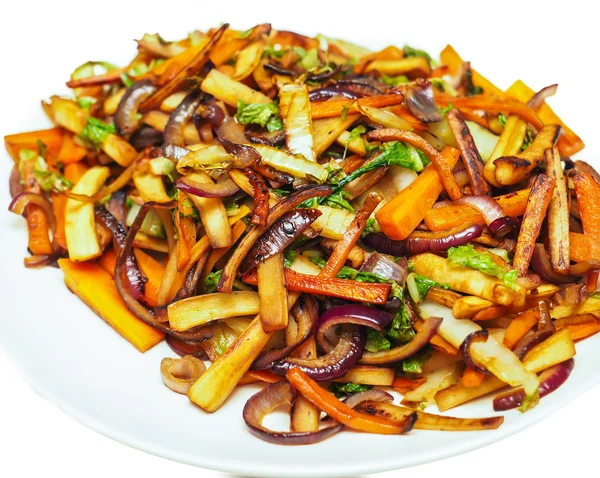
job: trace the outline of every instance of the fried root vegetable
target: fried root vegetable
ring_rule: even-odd
[[[141,352],[145,352],[164,339],[164,333],[143,322],[128,310],[120,296],[110,275],[98,265],[91,262],[76,263],[68,259],[59,259],[58,263],[65,276],[65,282],[68,288],[75,294],[98,315]]]
[[[355,245],[350,251],[347,260],[353,268],[357,269],[360,268],[365,261],[365,250],[361,247],[359,245]],[[323,248],[330,253],[334,251],[338,241],[331,239],[323,238],[320,243]]]
[[[182,331],[217,320],[233,317],[240,317],[258,313],[260,301],[258,293],[251,291],[235,291],[229,294],[216,293],[203,295],[192,297],[171,303],[168,307],[169,324],[173,330]]]
[[[434,165],[429,165],[411,184],[390,201],[376,213],[376,218],[383,231],[391,240],[405,240],[414,230],[423,219],[427,210],[433,206],[443,189],[443,183]],[[460,152],[454,148],[446,147],[441,154],[442,160],[449,169],[453,168],[458,160]]]
[[[248,178],[253,189],[254,208],[251,220],[251,223],[260,226],[266,226],[267,219],[269,208],[269,190],[264,181],[252,168],[246,168],[244,171]]]
[[[262,103],[271,103],[271,99],[259,92],[241,83],[230,78],[216,69],[212,69],[206,76],[201,85],[202,91],[209,94],[222,101],[228,105],[233,107],[237,107],[239,101],[249,104]]]
[[[584,233],[592,236],[596,238],[600,237],[600,211],[597,209],[600,204],[600,185],[591,174],[577,174],[572,179],[574,185]]]
[[[312,229],[320,231],[321,236],[329,239],[340,240],[344,237],[345,232],[353,220],[355,215],[351,212],[323,205],[320,205],[316,208],[321,212],[321,216],[316,219],[312,225]]]
[[[559,118],[547,104],[543,103],[538,107],[538,114],[541,120],[546,124],[556,124],[561,125],[562,133],[557,142],[557,145],[562,155],[570,156],[583,149],[584,145],[583,141]],[[507,90],[507,94],[525,103],[530,101],[535,96],[535,92],[520,80],[516,80]]]
[[[257,265],[257,275],[258,291],[260,299],[260,306],[259,313],[263,328],[267,332],[272,332],[286,328],[288,324],[287,294],[284,274],[283,257],[283,253],[279,253],[266,259]]]
[[[516,155],[521,152],[521,148],[527,132],[527,123],[515,115],[511,115],[506,121],[499,139],[496,145],[484,167],[484,175],[487,181],[494,186],[499,187],[501,186],[496,179],[496,171],[495,160],[501,157],[512,156]]]
[[[549,148],[553,147],[560,132],[560,127],[557,125],[547,125],[539,132],[529,147],[521,153],[510,157],[502,157],[494,160],[495,170],[495,175],[497,183],[504,186],[516,184],[527,178],[545,159],[545,151]]]
[[[340,118],[336,117],[317,120],[313,120],[313,145],[316,155],[319,156],[325,152],[336,140],[340,135],[354,124],[357,120],[356,115],[349,115],[345,118]]]
[[[354,115],[363,106],[379,108],[401,104],[403,100],[403,95],[399,93],[395,94],[381,95],[362,98],[355,101],[349,100],[333,100],[318,102],[311,102],[311,115],[313,120],[334,117],[344,117],[344,111],[348,115]]]
[[[373,212],[383,199],[376,193],[372,193],[367,196],[363,205],[357,213],[354,219],[346,231],[343,238],[338,242],[335,248],[321,272],[320,276],[329,277],[335,277],[344,265],[354,247],[359,240],[369,218]]]
[[[206,42],[200,51],[184,66],[180,69],[176,75],[167,82],[161,85],[159,89],[141,103],[140,110],[143,113],[159,108],[161,104],[167,97],[181,89],[190,76],[198,75],[209,59],[212,51],[221,38],[225,31],[229,28],[229,24],[225,24],[212,34],[208,42]]]
[[[137,118],[139,106],[142,102],[156,91],[156,86],[152,84],[152,80],[145,79],[134,83],[127,89],[121,99],[115,112],[115,116],[114,121],[117,132],[121,135],[127,135],[134,131],[138,125],[138,118]]]
[[[470,358],[491,373],[505,382],[515,386],[523,386],[527,392],[528,396],[533,396],[537,390],[539,382],[535,374],[525,369],[515,354],[499,342],[491,333],[485,341],[471,342],[467,348]],[[472,333],[481,333],[482,329],[475,323],[466,319],[459,320],[454,318],[450,309],[425,301],[420,306],[421,317],[442,317],[443,321],[438,331],[440,335],[458,349]]]
[[[411,132],[392,129],[378,129],[367,134],[367,139],[371,141],[403,141],[421,150],[433,164],[444,188],[452,200],[456,200],[462,198],[462,193],[454,177],[448,160],[432,147],[429,143],[419,136]]]
[[[384,283],[371,283],[357,282],[352,280],[328,278],[324,277],[315,277],[310,275],[298,273],[290,269],[285,269],[285,281],[288,290],[324,295],[354,301],[375,304],[385,304],[387,300],[391,285]],[[257,277],[255,272],[250,272],[242,277],[243,282],[252,285],[257,285]]]
[[[354,383],[375,386],[392,386],[395,378],[395,371],[393,368],[385,367],[379,367],[364,365],[356,365],[348,370],[344,375],[333,380],[334,382],[347,383]]]
[[[186,355],[178,359],[166,358],[162,359],[160,367],[163,383],[174,392],[186,395],[193,383],[207,370],[204,362],[196,357],[190,355]]]
[[[482,214],[471,206],[450,204],[450,205],[426,210],[424,214],[425,225],[432,231],[436,232],[465,226],[465,224],[478,224],[485,225],[486,223]],[[509,193],[495,198],[498,203],[506,215],[512,217],[522,216],[525,211],[530,192],[530,188],[517,191]]]
[[[576,262],[580,262],[596,260],[600,259],[600,241],[594,237],[573,232],[569,232],[569,236],[570,251],[571,259]]]
[[[243,411],[243,418],[252,433],[263,440],[276,444],[293,445],[305,445],[319,442],[335,434],[341,430],[343,425],[333,421],[326,424],[324,428],[318,430],[318,422],[315,429],[310,431],[293,430],[289,432],[275,432],[262,425],[263,418],[270,412],[283,405],[292,406],[296,397],[296,390],[285,380],[281,380],[263,389],[251,397],[246,404]]]
[[[453,266],[445,259],[431,253],[424,253],[411,258],[415,272],[429,278],[441,283],[448,283],[451,289],[460,292],[480,297],[502,305],[511,305],[516,302],[519,302],[519,293],[506,286],[503,281],[474,269],[467,268],[462,266]]]
[[[407,415],[404,420],[395,422],[377,417],[371,417],[365,414],[356,412],[339,400],[332,394],[319,386],[315,381],[310,378],[303,372],[297,368],[291,368],[287,374],[287,378],[294,388],[315,406],[340,423],[353,429],[370,433],[385,434],[401,434],[406,433],[411,430],[416,419],[416,412]]]
[[[188,193],[188,196],[196,208],[197,208],[207,235],[213,248],[229,247],[232,243],[232,239],[231,226],[229,225],[228,218],[223,202],[220,198],[202,198]],[[194,173],[187,176],[192,180],[199,183],[213,183],[212,179],[204,173]]]
[[[533,373],[538,373],[546,369],[572,358],[575,354],[575,346],[568,330],[565,329],[558,332],[543,342],[532,349],[523,359],[523,365],[528,372]],[[507,386],[506,383],[496,377],[486,377],[479,387],[467,388],[460,384],[453,385],[436,393],[435,400],[439,410],[443,412],[462,404]]]
[[[550,259],[554,270],[561,274],[568,274],[570,265],[569,224],[569,213],[567,185],[564,176],[560,156],[557,148],[546,150],[546,156],[547,172],[548,176],[554,179],[556,184],[548,210],[548,230]]]
[[[495,303],[485,299],[475,296],[462,296],[455,300],[451,307],[454,317],[458,319],[472,319],[477,313],[485,310],[495,305]]]
[[[484,165],[476,145],[467,125],[463,119],[460,111],[456,109],[452,109],[447,115],[447,120],[461,152],[464,164],[468,174],[473,195],[478,196],[490,194],[490,188],[484,177]]]
[[[249,252],[255,244],[261,235],[265,232],[265,228],[258,226],[253,226],[242,239],[231,257],[224,268],[218,288],[222,292],[231,292],[235,278],[239,268]],[[326,196],[331,194],[331,187],[327,185],[320,185],[322,186],[310,187],[298,190],[281,201],[271,208],[267,221],[267,227],[271,226],[285,214],[297,206],[304,201],[312,198]]]
[[[500,427],[505,419],[501,416],[481,418],[461,418],[436,415],[417,410],[417,418],[414,425],[414,429],[423,430],[456,431],[461,431],[494,430]],[[394,421],[403,421],[407,415],[415,412],[409,408],[403,407],[387,403],[367,401],[360,404],[355,410],[369,415],[376,416]]]
[[[543,222],[546,216],[546,212],[552,199],[556,181],[552,178],[543,174],[539,174],[536,178],[532,186],[519,233],[513,261],[513,267],[518,270],[520,275],[522,276],[527,274],[536,243],[537,238],[541,230]]]
[[[68,199],[66,204],[65,213],[65,233],[70,259],[74,261],[85,261],[99,256],[103,253],[97,237],[94,213],[94,203],[83,203],[73,199]],[[97,166],[89,169],[79,180],[72,190],[76,194],[86,195],[90,196],[99,191],[110,175],[110,170],[106,167]]]
[[[506,329],[503,341],[504,345],[509,349],[513,349],[524,336],[539,322],[540,318],[539,312],[535,310],[527,310],[519,314],[514,318],[512,320]]]
[[[281,115],[283,119],[287,145],[290,152],[294,154],[300,154],[310,161],[317,161],[313,147],[313,131],[311,113],[311,104],[309,98],[308,86],[304,85],[287,84],[282,87],[279,92],[280,100],[279,106]]]

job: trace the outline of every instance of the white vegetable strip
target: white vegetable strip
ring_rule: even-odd
[[[294,154],[299,154],[308,160],[313,162],[317,161],[313,146],[313,131],[308,88],[306,85],[287,84],[283,86],[280,91],[280,101],[279,106],[281,115],[283,119],[286,137],[287,146],[290,152]]]

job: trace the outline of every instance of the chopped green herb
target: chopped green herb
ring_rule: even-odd
[[[249,28],[249,29],[245,31],[238,34],[237,38],[242,39],[248,38],[251,34],[253,30],[253,28]]]
[[[214,272],[210,272],[206,277],[204,281],[204,286],[203,288],[205,293],[213,293],[217,291],[217,287],[221,277],[223,271],[221,270]]]
[[[273,103],[267,103],[263,104],[259,103],[247,104],[240,100],[238,102],[238,110],[236,114],[236,119],[242,124],[257,124],[263,127],[267,127],[268,131],[274,131],[283,129],[283,122],[281,118],[277,104]]]
[[[93,117],[89,117],[86,125],[80,134],[81,138],[90,142],[95,145],[98,145],[105,141],[108,135],[116,132],[114,124],[107,124],[102,121],[98,119]]]
[[[414,48],[407,45],[405,45],[403,49],[405,57],[421,57],[426,58],[431,65],[435,65],[436,63],[433,59],[426,51],[419,49]]]
[[[298,46],[295,46],[291,49],[299,56],[300,60],[304,59],[307,55],[307,51],[303,48]]]
[[[133,80],[125,73],[123,71],[120,75],[121,80],[125,87],[126,86],[128,88],[134,84]]]
[[[451,264],[462,266],[477,270],[489,275],[502,279],[507,286],[513,289],[516,287],[516,280],[519,273],[515,270],[509,270],[508,267],[497,265],[490,253],[484,252],[477,252],[472,244],[468,244],[456,247],[451,247],[448,251],[448,259]]]
[[[271,189],[271,193],[272,192],[280,196],[288,196],[290,193],[291,192],[286,190],[280,189]]]
[[[284,252],[284,267],[286,268],[290,268],[297,256],[297,251],[292,249],[286,249]]]
[[[535,138],[535,134],[532,130],[528,129],[527,128],[525,137],[523,143],[521,147],[521,151],[523,151],[529,147]]]
[[[41,189],[47,192],[63,192],[73,187],[73,183],[62,176],[62,175],[55,171],[50,171],[46,162],[40,154],[34,166],[34,176]]]
[[[363,238],[369,234],[380,232],[380,228],[378,223],[376,219],[374,218],[369,218],[366,222],[365,228],[363,230],[361,234],[361,238]]]
[[[319,56],[318,55],[318,51],[316,48],[312,48],[302,57],[298,64],[303,68],[308,71],[316,69],[320,64]]]
[[[385,338],[385,337],[381,332],[371,328],[367,328],[367,341],[365,346],[365,350],[369,352],[375,353],[380,351],[389,350],[391,347],[391,342]]]
[[[431,287],[436,287],[446,289],[446,290],[450,288],[449,284],[441,284],[433,280],[419,274],[413,273],[413,277],[420,297],[423,298],[427,295],[428,292]]]
[[[96,98],[86,96],[82,96],[77,99],[77,104],[82,108],[88,111],[90,110],[91,105],[95,104],[97,102]]]
[[[343,398],[352,394],[365,391],[370,389],[373,387],[371,386],[353,383],[338,383],[334,382],[330,384],[329,390],[338,398]]]
[[[409,343],[414,337],[416,335],[408,308],[404,302],[403,302],[399,309],[396,313],[394,317],[389,331],[388,336],[394,340],[401,343]]]
[[[344,196],[343,190],[339,190],[326,198],[323,204],[333,208],[345,210],[354,213],[355,211],[352,206]]]
[[[47,151],[47,146],[44,142],[39,139],[36,139],[36,143],[38,150],[38,154],[43,158],[45,158]]]
[[[366,133],[366,129],[363,125],[359,125],[351,130],[348,139],[345,144],[345,150],[344,148],[343,158],[345,158],[348,150],[349,144],[354,141],[360,138],[362,134]]]
[[[432,85],[432,87],[443,93],[444,92],[446,92],[447,88],[447,83],[441,78],[430,78],[430,81]]]
[[[417,374],[421,374],[423,373],[422,369],[423,365],[431,356],[428,350],[424,349],[425,350],[420,351],[406,359],[402,363],[402,368],[405,373]]]
[[[336,277],[339,279],[353,280],[358,282],[381,283],[390,283],[391,281],[385,278],[373,273],[367,272],[362,272],[347,266],[343,266],[338,273]],[[320,257],[311,257],[310,260],[317,265],[321,267],[324,267],[326,263],[326,260]]]
[[[388,76],[384,74],[383,74],[380,79],[382,82],[393,87],[397,86],[401,84],[405,84],[409,82],[410,81],[408,77],[404,75],[392,76]]]
[[[444,118],[447,114],[447,113],[453,109],[453,105],[450,103],[448,103],[447,107],[443,108],[440,108],[440,113]]]
[[[350,107],[351,106],[344,106],[342,109],[341,115],[341,119],[344,121],[346,120]]]
[[[267,57],[268,56],[272,57],[281,58],[288,50],[281,49],[279,44],[274,46],[266,46],[263,53],[263,57]],[[278,48],[276,50],[276,47],[280,47]]]
[[[502,113],[501,112],[498,116],[498,121],[502,127],[504,127],[506,123],[507,119],[507,116]]]

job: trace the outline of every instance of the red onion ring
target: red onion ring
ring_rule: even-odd
[[[184,147],[178,146],[168,143],[164,143],[162,146],[162,154],[167,158],[176,161],[178,161],[184,156],[190,152],[190,150]]]
[[[127,196],[127,192],[125,188],[112,192],[107,207],[110,214],[114,216],[116,220],[120,223],[123,228],[126,228],[126,221],[127,209],[126,204]]]
[[[169,144],[181,147],[185,146],[184,128],[192,118],[196,110],[200,104],[203,98],[203,93],[200,91],[192,91],[180,103],[171,114],[163,132],[164,141]]]
[[[311,102],[319,102],[327,100],[331,98],[341,96],[345,98],[352,99],[357,99],[363,97],[363,95],[344,85],[337,84],[311,90],[309,94],[309,98]]]
[[[539,330],[536,332],[532,332],[525,335],[514,347],[513,352],[519,359],[523,358],[527,352],[537,345],[541,343],[547,339],[553,334],[553,330]]]
[[[241,144],[236,144],[224,138],[219,137],[219,141],[228,154],[229,154],[235,158],[235,167],[242,169],[249,167],[261,161],[261,155],[253,147]]]
[[[175,186],[184,193],[206,198],[217,198],[228,197],[238,192],[239,188],[234,181],[228,178],[226,180],[215,183],[200,183],[184,176],[182,176],[176,180]]]
[[[558,88],[558,84],[554,84],[543,88],[539,91],[528,101],[527,105],[536,110],[537,110],[542,106],[546,99],[555,95]]]
[[[169,335],[167,335],[165,340],[167,344],[174,352],[180,356],[192,355],[205,361],[208,358],[202,346],[198,342],[194,343],[186,342],[176,337]]]
[[[290,368],[298,367],[310,377],[317,381],[326,381],[341,377],[347,373],[349,369],[357,363],[362,356],[364,347],[366,343],[366,335],[360,327],[352,325],[345,325],[338,343],[335,348],[325,355],[314,359],[286,358],[273,364],[270,369],[275,373],[281,375],[285,375]]]
[[[316,336],[316,340],[320,347],[326,352],[330,352],[334,348],[325,337],[326,332],[332,327],[344,324],[350,324],[361,325],[369,327],[379,331],[383,330],[390,324],[393,319],[392,314],[383,311],[375,308],[357,304],[349,304],[331,308],[322,315],[319,320]]]
[[[326,422],[325,427],[317,431],[311,432],[278,432],[270,430],[262,425],[263,418],[270,412],[283,405],[291,406],[296,396],[296,392],[289,382],[282,379],[281,381],[271,384],[251,397],[247,402],[243,410],[243,418],[251,433],[263,440],[274,444],[293,445],[305,445],[319,442],[341,431],[343,425],[334,421]]]
[[[487,196],[465,196],[453,202],[455,204],[465,204],[478,210],[483,216],[486,223],[492,232],[498,237],[502,237],[506,235],[518,226],[517,220],[509,216],[506,216],[500,205],[494,198]]]
[[[52,206],[49,200],[40,194],[29,192],[23,192],[14,196],[8,208],[9,211],[19,215],[23,215],[27,205],[34,204],[38,206],[42,209],[47,220],[49,228],[51,233],[54,234],[56,227],[56,222]]]
[[[245,134],[246,139],[251,142],[256,144],[260,144],[268,146],[275,147],[284,143],[285,141],[285,132],[281,130],[270,132],[264,132],[264,133],[248,130]]]
[[[115,217],[102,206],[95,207],[95,218],[110,231],[113,237],[113,246],[118,256],[121,253],[126,241],[127,234],[124,228]],[[142,274],[139,269],[132,249],[125,259],[124,269],[127,277],[127,282],[129,286],[130,293],[136,300],[140,300],[144,296],[145,284],[147,280]]]
[[[138,124],[137,116],[139,107],[143,101],[152,95],[157,89],[149,78],[136,82],[129,87],[119,103],[114,118],[114,123],[118,134],[123,135],[129,134],[136,128]]]
[[[540,375],[539,396],[540,399],[548,395],[560,387],[569,377],[574,367],[574,360],[570,359],[547,369]],[[496,396],[493,401],[494,411],[504,411],[521,406],[525,398],[526,394],[522,388],[518,388]]]
[[[393,257],[374,252],[369,255],[367,259],[360,268],[360,272],[367,272],[375,274],[386,279],[395,281],[399,283],[404,283],[408,273],[407,262],[405,258],[400,259],[398,262],[394,262]]]
[[[15,164],[12,169],[9,179],[9,189],[11,197],[12,198],[24,192],[24,186],[21,182],[21,175],[18,166]]]
[[[38,268],[47,266],[55,262],[60,258],[62,254],[58,252],[53,253],[48,255],[35,255],[24,258],[24,266],[27,268]]]
[[[273,363],[283,359],[288,356],[312,335],[318,321],[319,315],[318,303],[314,297],[304,294],[291,310],[296,320],[297,328],[296,340],[285,347],[281,349],[271,349],[261,353],[252,365],[252,370],[262,370],[270,368]]]
[[[470,353],[470,345],[474,342],[483,342],[487,341],[489,334],[486,329],[482,329],[471,333],[466,337],[461,345],[460,349],[463,355],[465,363],[468,367],[486,375],[490,375],[490,373],[487,369],[476,362],[473,358]]]
[[[440,233],[418,232],[403,240],[397,241],[390,239],[382,233],[376,233],[367,235],[363,240],[364,243],[372,247],[378,251],[396,256],[402,256],[419,254],[425,252],[442,252],[447,250],[451,247],[465,244],[481,236],[483,229],[482,225],[476,224],[454,229]]]
[[[429,81],[420,78],[403,88],[404,98],[404,103],[408,109],[416,118],[425,123],[442,121],[442,117],[438,108],[434,100],[432,85]]]
[[[437,332],[441,324],[443,319],[438,317],[430,317],[424,323],[422,327],[411,341],[404,345],[392,348],[388,350],[374,353],[365,351],[360,361],[361,364],[374,365],[381,365],[394,363],[405,359],[420,351],[423,348],[428,345],[431,339]]]
[[[395,398],[390,394],[380,389],[372,389],[352,394],[343,402],[351,408],[355,408],[362,403],[367,401],[386,402],[392,402]]]
[[[143,124],[133,132],[129,138],[129,143],[139,152],[148,147],[160,146],[163,142],[163,133],[147,125]]]

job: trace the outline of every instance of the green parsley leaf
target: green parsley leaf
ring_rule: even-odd
[[[38,150],[38,154],[43,158],[45,158],[47,151],[47,146],[44,142],[39,139],[36,139],[36,143]]]
[[[390,86],[394,87],[399,85],[408,83],[410,81],[408,77],[404,75],[392,76],[388,76],[384,74],[383,74],[380,79],[382,82]]]
[[[339,190],[326,198],[323,204],[333,208],[345,210],[354,213],[355,211],[351,204],[344,198],[343,191]]]
[[[378,223],[375,218],[369,218],[366,222],[365,228],[363,230],[361,234],[361,238],[363,238],[369,234],[380,232],[380,228]]]
[[[385,337],[381,332],[371,328],[367,328],[367,341],[365,346],[365,350],[369,352],[375,353],[380,351],[389,350],[391,347],[391,342],[385,338]]]
[[[128,88],[134,84],[133,80],[125,73],[123,71],[120,75],[121,80],[125,87],[126,86]]]
[[[294,46],[292,49],[300,58],[300,60],[304,59],[307,55],[307,51],[303,48],[298,46]]]
[[[284,252],[284,267],[286,268],[290,268],[297,256],[297,251],[292,249],[286,249]]]
[[[450,103],[448,103],[447,107],[443,108],[440,108],[440,114],[444,117],[446,116],[448,112],[452,110],[454,108],[452,104]]]
[[[502,127],[504,127],[506,123],[507,119],[507,116],[502,113],[501,112],[498,116],[498,121]]]
[[[355,393],[362,392],[368,390],[372,388],[372,386],[365,385],[353,383],[338,383],[334,382],[330,384],[329,390],[338,398],[343,398],[347,396]]]
[[[90,110],[91,105],[95,104],[97,102],[96,98],[86,96],[82,96],[77,99],[77,104],[82,108],[88,111]]]
[[[398,342],[403,343],[407,343],[411,341],[416,334],[412,322],[408,308],[403,302],[399,309],[396,313],[394,317],[389,331],[388,336]]]
[[[89,117],[86,125],[80,134],[81,138],[90,142],[95,145],[98,145],[105,141],[108,135],[116,132],[114,124],[107,124],[102,121],[98,119],[93,117]]]
[[[268,56],[273,57],[280,58],[289,50],[285,50],[280,48],[277,49],[273,46],[268,45],[270,46],[266,46],[263,53],[263,57],[267,57]],[[277,45],[275,45],[279,47],[281,46]]]
[[[341,119],[344,121],[346,120],[350,107],[348,106],[344,106],[342,109],[341,115]]]
[[[432,85],[432,87],[443,93],[444,92],[446,92],[447,87],[447,83],[441,78],[430,78],[430,81]]]
[[[473,269],[478,270],[488,275],[496,277],[503,280],[508,287],[515,289],[518,272],[515,270],[509,270],[507,267],[501,266],[495,263],[490,253],[484,252],[477,252],[472,244],[468,244],[456,247],[451,247],[448,251],[448,259],[451,264],[467,267]]]
[[[237,38],[242,39],[248,38],[251,34],[253,30],[253,27],[245,31],[238,34]]]
[[[218,271],[209,273],[205,278],[203,288],[205,293],[213,293],[217,291],[217,287],[221,277],[223,270]]]
[[[339,279],[353,280],[358,282],[381,283],[389,283],[392,281],[373,273],[359,271],[347,266],[343,266],[338,273],[336,277]],[[311,257],[310,260],[321,268],[324,267],[327,261],[320,257]]]
[[[435,65],[436,63],[433,59],[426,51],[419,49],[414,48],[407,45],[405,45],[403,49],[405,57],[422,57],[427,59],[430,64]]]
[[[283,129],[283,124],[277,104],[273,103],[267,103],[263,104],[259,103],[247,104],[240,100],[238,102],[238,110],[236,114],[236,118],[238,122],[245,125],[250,124],[257,124],[263,127],[267,127],[268,131],[274,131]]]
[[[422,374],[422,366],[431,356],[428,350],[424,349],[425,350],[420,351],[406,359],[402,363],[402,368],[405,373]]]
[[[532,130],[528,129],[527,128],[525,137],[523,143],[521,147],[521,151],[523,151],[529,147],[535,138],[535,134]]]
[[[288,196],[290,193],[291,192],[283,189],[271,189],[272,192],[280,196]]]
[[[446,289],[450,289],[448,284],[441,284],[433,280],[421,275],[414,273],[410,273],[410,282],[414,281],[414,285],[416,289],[417,294],[414,294],[415,291],[413,290],[411,285],[409,285],[409,279],[407,279],[407,285],[411,293],[411,297],[415,302],[419,302],[423,300],[426,296],[428,292],[431,287],[437,287]],[[415,296],[418,294],[418,297]]]

